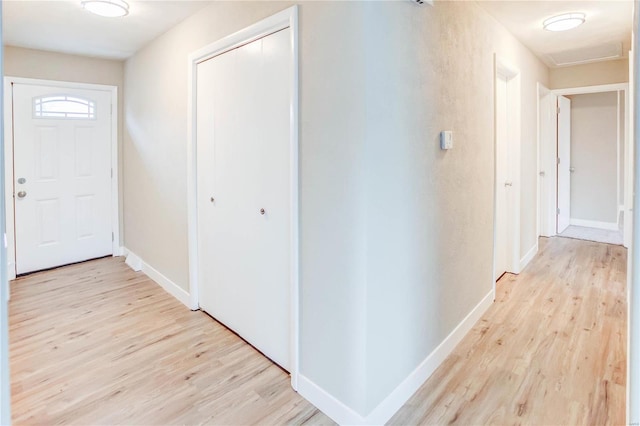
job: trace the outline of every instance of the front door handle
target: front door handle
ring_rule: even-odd
[[[26,191],[19,191],[17,194],[18,198],[22,198],[21,199],[26,197],[27,193]]]

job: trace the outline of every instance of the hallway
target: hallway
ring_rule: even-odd
[[[143,275],[130,270],[121,259],[107,258],[23,277],[12,284],[10,321],[13,419],[15,423],[116,424],[330,424],[334,423],[290,388],[288,376],[236,336],[201,312],[191,312]],[[624,424],[626,361],[626,251],[623,247],[562,238],[540,239],[540,253],[520,276],[506,275],[498,284],[497,301],[450,356],[392,420],[391,424]]]
[[[540,238],[540,253],[519,276],[506,274],[498,283],[495,303],[433,375],[394,417],[390,424],[487,424],[604,425],[625,423],[627,318],[626,287],[626,249],[619,246],[562,238]]]

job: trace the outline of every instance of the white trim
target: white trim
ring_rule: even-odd
[[[111,182],[111,216],[113,237],[112,246],[113,257],[120,255],[119,191],[118,175],[118,90],[117,86],[36,79],[6,76],[4,80],[4,118],[5,190],[5,195],[7,232],[7,270],[8,280],[16,279],[15,227],[13,191],[14,193],[13,148],[13,104],[12,99],[13,93],[12,84],[18,84],[57,87],[101,91],[109,92],[111,96],[111,167],[113,171]]]
[[[640,174],[635,166],[640,160],[640,93],[638,83],[640,79],[640,58],[638,50],[638,42],[640,38],[640,9],[638,3],[634,2],[632,41],[629,64],[632,99],[627,102],[627,117],[630,117],[627,135],[629,143],[626,160],[629,167],[625,174],[629,179],[630,185],[625,187],[625,207],[625,213],[629,212],[631,217],[625,216],[625,245],[629,247],[628,258],[628,272],[627,283],[628,287],[627,338],[627,357],[626,404],[627,408],[626,417],[626,424],[633,425],[640,424],[640,366],[640,235],[640,229],[637,225],[640,221],[640,197],[634,195],[635,189],[640,188]]]
[[[365,418],[343,404],[303,375],[299,376],[299,393],[335,421],[340,424],[361,425],[378,425],[385,424],[427,380],[433,373],[454,350],[459,343],[469,332],[492,304],[495,298],[495,293],[493,288],[469,313],[441,343],[416,367],[410,375],[406,378]]]
[[[624,197],[621,197],[620,190],[622,183],[620,175],[621,170],[625,170],[623,168],[622,159],[621,155],[623,147],[621,138],[622,132],[620,123],[621,113],[621,90],[616,92],[617,97],[616,106],[616,195],[617,205],[620,205]],[[619,214],[617,217],[619,218]]]
[[[508,262],[509,268],[507,272],[518,274],[520,270],[520,236],[521,184],[521,140],[522,136],[521,119],[521,72],[495,53],[494,55],[494,71],[493,78],[494,94],[493,98],[494,106],[494,189],[493,205],[494,215],[493,221],[494,227],[492,277],[492,283],[494,294],[496,285],[495,274],[496,242],[497,224],[496,220],[497,186],[497,121],[495,112],[496,106],[496,89],[495,82],[498,77],[502,77],[507,80],[509,101],[513,105],[519,106],[513,110],[513,128],[508,140],[512,142],[508,145],[511,167],[510,176],[512,184],[512,195],[511,203],[508,207],[509,214],[507,238],[509,246],[508,253]]]
[[[290,278],[291,282],[291,340],[290,344],[291,358],[290,372],[292,389],[297,389],[299,372],[299,209],[298,197],[299,195],[298,132],[299,115],[298,108],[299,91],[298,84],[298,6],[293,6],[200,49],[189,55],[188,62],[188,80],[187,163],[188,231],[190,296],[189,306],[193,309],[199,309],[199,300],[197,222],[197,189],[196,126],[196,73],[198,64],[220,54],[256,40],[274,32],[289,28],[291,29],[292,69],[290,111],[290,133],[291,207],[291,238],[290,242],[291,262]]]
[[[324,414],[340,425],[365,425],[365,419],[359,414],[334,397],[328,392],[300,373],[298,376],[298,393],[320,410]]]
[[[628,83],[615,83],[617,84],[612,84],[589,86],[576,87],[570,88],[554,89],[551,91],[557,95],[565,96],[570,95],[589,94],[600,93],[622,91],[628,91],[629,85]]]
[[[616,231],[620,230],[617,222],[606,222],[587,220],[570,218],[570,225],[584,227],[600,229],[607,230]]]
[[[161,287],[168,293],[190,309],[190,297],[189,293],[158,271],[137,255],[129,250],[125,248],[123,250],[126,255],[126,264],[137,272],[141,271],[143,273]]]
[[[125,248],[123,248],[123,253],[125,257],[125,264],[129,266],[130,268],[136,272],[140,272],[142,269],[142,259],[136,255],[136,254]]]
[[[537,93],[536,102],[536,171],[538,174],[536,177],[536,199],[539,207],[540,204],[541,188],[541,184],[540,180],[541,178],[540,171],[541,173],[540,149],[541,145],[540,141],[541,137],[541,116],[540,112],[541,106],[541,97],[544,87],[544,92],[549,90],[538,81],[536,84],[536,95]],[[540,236],[541,228],[541,219],[540,208],[536,208],[536,239]]]
[[[630,248],[633,236],[633,218],[632,220],[634,173],[634,133],[635,129],[634,124],[635,120],[634,115],[634,102],[631,98],[635,89],[632,76],[629,82],[628,88],[625,92],[625,126],[624,155],[624,193],[623,198],[624,206],[623,221],[624,219],[623,230],[623,239],[625,248]],[[634,61],[629,60],[629,76],[633,74]]]
[[[521,271],[525,269],[527,265],[531,262],[538,252],[539,248],[539,246],[536,237],[536,244],[524,255],[520,261],[520,269]]]
[[[633,150],[631,134],[633,130],[631,115],[632,103],[629,98],[630,88],[630,83],[618,83],[611,84],[558,89],[550,90],[554,95],[559,96],[615,92],[623,92],[625,99],[625,106],[624,125],[626,130],[624,140],[621,139],[621,130],[618,128],[618,144],[625,144],[617,147],[619,160],[620,154],[624,150],[625,161],[623,166],[618,159],[618,167],[624,167],[624,195],[623,200],[624,208],[624,212],[632,212],[633,162]],[[631,220],[627,221],[627,217],[624,217],[625,223],[623,227],[623,238],[625,247],[629,247],[631,240]],[[571,219],[571,225],[584,226],[610,230],[618,230],[618,224],[612,229],[611,223],[603,222],[594,222],[588,221],[585,223],[595,223],[597,226],[587,225],[580,225],[574,223],[575,219]],[[556,217],[557,204],[553,206],[548,206],[549,209],[548,214]],[[620,188],[621,181],[617,178],[618,182],[617,187],[617,198],[619,198]],[[552,189],[554,198],[557,198],[557,185]],[[619,122],[620,106],[620,101],[617,104],[618,124]],[[557,152],[555,157],[547,160],[555,161],[557,157]],[[553,146],[557,145],[557,140],[553,140]],[[616,170],[617,176],[621,174]]]
[[[537,172],[538,191],[536,211],[537,215],[538,231],[536,236],[541,236],[550,237],[556,235],[556,203],[555,198],[556,177],[557,171],[555,165],[555,158],[557,157],[556,146],[556,132],[555,132],[557,117],[555,110],[557,106],[557,96],[548,88],[538,82],[537,87],[538,98],[537,99],[537,115],[538,119],[537,130],[537,149],[538,157],[537,161],[538,165]],[[543,121],[542,114],[549,114],[550,119],[549,128],[543,129]],[[546,106],[549,108],[545,111],[541,110]],[[540,101],[545,98],[545,103]],[[547,97],[551,98],[547,101]],[[544,204],[542,200],[546,200]]]

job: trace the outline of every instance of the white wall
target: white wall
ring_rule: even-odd
[[[118,130],[119,164],[123,165],[122,154],[123,143],[124,91],[124,62],[122,61],[94,58],[9,46],[4,46],[4,76],[73,82],[109,85],[118,87]],[[120,201],[120,241],[124,234],[123,225],[123,178],[122,167],[119,167]]]
[[[617,223],[618,209],[617,181],[618,177],[617,157],[618,119],[618,98],[617,91],[569,96],[572,100],[571,109],[571,165],[575,170],[571,175],[571,218],[575,219],[611,223]]]
[[[629,81],[629,63],[627,59],[598,62],[573,66],[556,68],[551,68],[549,74],[550,88],[555,89],[601,85],[619,83],[625,83]]]
[[[631,425],[640,424],[640,405],[636,402],[640,400],[640,339],[636,336],[640,336],[640,259],[640,226],[634,226],[640,222],[640,197],[635,196],[632,200],[633,228],[632,244],[629,248],[628,259],[628,321],[629,325],[627,339],[628,346],[627,367],[627,414],[626,423]],[[640,164],[640,106],[640,91],[636,90],[640,76],[640,56],[638,52],[638,45],[640,41],[640,4],[635,0],[634,5],[634,18],[632,42],[632,65],[630,105],[629,109],[632,116],[632,126],[630,132],[632,136],[633,158],[635,164]],[[633,182],[634,188],[640,188],[640,169],[636,166],[633,170]]]
[[[303,2],[300,7],[300,120],[301,374],[357,414],[366,416],[433,351],[492,288],[493,198],[493,56],[495,52],[522,71],[522,255],[536,245],[536,81],[548,84],[548,69],[481,8],[471,2],[436,2],[434,6],[419,7],[409,2]],[[124,150],[125,245],[177,284],[188,291],[186,186],[187,56],[192,51],[287,7],[289,3],[261,2],[215,2],[148,45],[125,63],[126,115]],[[438,133],[445,129],[454,131],[454,149],[446,153],[438,149]]]
[[[5,267],[0,266],[0,424],[5,425],[9,425],[11,421],[10,408],[10,388],[9,365],[8,308],[8,295],[7,272]],[[0,124],[0,188],[4,188],[5,181],[4,176],[4,120]],[[5,231],[5,197],[0,195],[0,235],[4,235]],[[4,53],[1,42],[2,36],[2,6],[0,3],[0,71],[3,67],[3,59]],[[6,250],[4,245],[0,240],[0,265],[7,265]],[[3,111],[4,103],[0,103],[0,117],[3,117]],[[0,99],[2,99],[4,85],[0,85]]]

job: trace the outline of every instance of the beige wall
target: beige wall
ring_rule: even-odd
[[[622,60],[606,61],[567,67],[553,68],[549,71],[550,84],[549,88],[554,89],[591,86],[618,83],[627,83],[629,80],[629,64],[627,59],[620,59]]]
[[[571,96],[571,165],[575,170],[571,176],[571,218],[576,219],[612,223],[616,223],[618,210],[617,181],[618,177],[617,173],[618,151],[617,143],[618,133],[618,92],[606,92]]]
[[[493,130],[493,52],[522,71],[522,220],[522,255],[536,244],[536,81],[549,85],[547,68],[473,2],[435,2],[435,6],[420,7],[408,2],[304,2],[300,7],[300,126],[301,374],[360,415],[366,415],[418,366],[492,289],[494,143]],[[288,6],[285,2],[216,2],[163,35],[126,62],[125,69],[126,104],[125,161],[125,188],[125,240],[126,246],[184,289],[188,290],[186,167],[187,54]],[[437,137],[441,130],[454,131],[454,150],[440,151]]]
[[[118,86],[118,130],[120,201],[120,231],[121,241],[124,234],[123,211],[123,155],[123,139],[124,95],[123,91],[124,83],[124,62],[122,61],[93,58],[10,46],[4,46],[4,76],[50,80]]]

